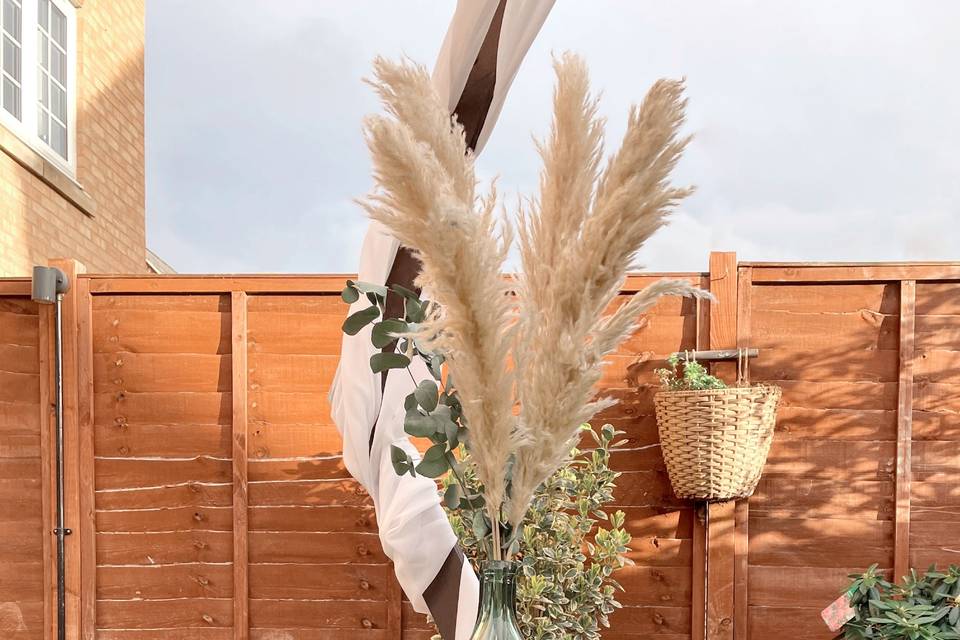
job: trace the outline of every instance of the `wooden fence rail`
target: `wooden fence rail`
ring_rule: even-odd
[[[626,590],[605,639],[763,639],[786,632],[797,638],[830,638],[817,613],[842,589],[846,574],[876,562],[894,571],[960,561],[960,264],[738,264],[734,253],[711,254],[709,272],[676,274],[715,292],[717,304],[667,299],[646,315],[642,329],[609,361],[601,384],[622,402],[600,418],[627,431],[627,443],[611,462],[621,474],[615,498],[632,532],[631,565],[619,575]],[[345,471],[326,396],[337,364],[344,307],[338,297],[345,276],[89,276],[73,261],[53,261],[75,278],[64,304],[65,422],[68,527],[68,638],[111,640],[339,640],[420,640],[431,636],[430,626],[404,600],[379,542],[371,502]],[[51,397],[52,313],[31,301],[28,279],[0,280],[0,540],[0,638],[40,640],[55,637],[55,548],[52,543],[53,483]],[[652,403],[656,368],[669,353],[686,349],[758,347],[752,378],[782,385],[784,398],[775,441],[758,491],[750,501],[711,506],[708,514],[672,497],[660,454]],[[623,295],[640,290],[664,273],[631,276]],[[716,363],[715,373],[732,380],[732,367]]]

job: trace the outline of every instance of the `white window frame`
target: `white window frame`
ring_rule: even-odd
[[[61,156],[39,136],[38,102],[39,98],[38,69],[39,65],[38,50],[38,20],[39,0],[22,0],[21,22],[21,121],[0,106],[0,122],[34,150],[75,181],[76,173],[76,106],[77,50],[76,7],[68,0],[50,0],[67,18],[67,86],[67,159]]]

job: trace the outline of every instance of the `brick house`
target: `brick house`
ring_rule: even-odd
[[[2,48],[0,52],[0,215],[0,276],[27,276],[34,264],[45,264],[51,257],[75,257],[91,272],[136,273],[150,271],[145,243],[144,77],[145,0],[2,0]]]

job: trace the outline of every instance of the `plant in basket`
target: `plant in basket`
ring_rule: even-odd
[[[662,452],[674,493],[681,498],[711,501],[722,501],[750,497],[758,482],[771,444],[781,392],[779,387],[762,384],[750,385],[747,351],[741,349],[738,353],[736,386],[729,387],[721,380],[711,375],[691,356],[674,354],[668,358],[668,367],[655,370],[663,386],[654,399]]]
[[[658,377],[664,390],[673,391],[719,389],[728,387],[722,380],[710,374],[703,365],[692,359],[685,359],[681,365],[679,352],[669,355],[667,360],[668,368],[655,369],[654,372]]]
[[[637,329],[638,317],[663,295],[708,296],[685,280],[663,280],[647,287],[607,314],[620,292],[636,252],[691,190],[670,185],[669,177],[689,139],[678,136],[685,104],[681,82],[662,80],[653,85],[642,104],[630,111],[622,147],[602,166],[604,121],[597,115],[597,100],[590,95],[586,65],[574,55],[564,55],[556,61],[553,128],[538,148],[543,161],[539,196],[522,203],[518,227],[521,271],[510,281],[501,272],[513,240],[512,224],[498,216],[496,191],[478,197],[473,162],[460,125],[452,120],[422,67],[376,60],[374,85],[388,112],[365,120],[365,137],[372,156],[376,189],[361,205],[419,259],[421,270],[416,282],[430,302],[425,303],[412,291],[349,282],[343,299],[356,303],[369,299],[369,307],[356,306],[343,328],[356,334],[372,322],[371,335],[379,347],[399,338],[397,352],[377,352],[370,361],[374,372],[407,368],[417,387],[406,399],[405,432],[430,441],[422,459],[412,447],[393,446],[394,470],[443,480],[445,504],[462,513],[463,524],[475,538],[484,602],[473,638],[518,638],[514,592],[537,593],[536,571],[529,575],[526,554],[519,574],[518,554],[538,543],[544,551],[552,537],[537,533],[545,520],[543,487],[562,486],[585,422],[616,401],[596,396],[604,359]],[[606,579],[620,561],[605,566],[596,556],[582,559],[587,576],[598,570],[600,578],[577,586],[597,593],[616,588]],[[623,547],[622,520],[618,520],[583,544],[606,544],[618,558]],[[389,295],[404,299],[404,319],[381,319]],[[596,637],[575,632],[569,620],[536,638]],[[604,598],[591,597],[594,622],[603,622],[607,611]],[[596,627],[585,619],[583,629]]]

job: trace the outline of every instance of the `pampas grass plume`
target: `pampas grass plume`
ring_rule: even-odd
[[[610,315],[603,315],[618,295],[637,252],[691,189],[671,186],[668,179],[689,140],[678,133],[684,119],[683,82],[657,80],[639,107],[631,108],[622,144],[602,169],[604,122],[590,93],[588,69],[581,58],[567,53],[555,61],[554,119],[547,139],[537,145],[543,161],[538,197],[526,202],[519,213],[519,245],[522,269],[512,284],[501,271],[513,239],[511,226],[496,216],[496,191],[477,198],[472,154],[466,148],[463,129],[447,113],[422,66],[376,59],[372,85],[386,106],[387,116],[369,116],[364,123],[366,141],[371,152],[377,189],[361,203],[371,217],[384,224],[399,241],[414,250],[423,267],[418,281],[439,305],[415,335],[424,348],[445,354],[468,422],[470,452],[496,534],[504,514],[517,533],[537,487],[568,460],[581,426],[614,401],[595,397],[604,359],[637,329],[638,317],[664,295],[709,296],[684,280],[664,280],[642,290]],[[505,473],[513,460],[510,487]],[[520,406],[518,420],[512,413],[515,402]]]

